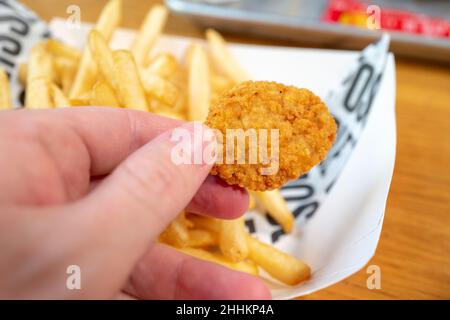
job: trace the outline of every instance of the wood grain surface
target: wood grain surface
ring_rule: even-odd
[[[381,239],[375,256],[368,265],[378,265],[381,269],[381,290],[368,290],[366,283],[368,275],[364,269],[339,283],[301,299],[450,299],[450,67],[408,59],[397,58],[397,92],[396,107],[398,140],[395,170],[387,204],[386,213]],[[70,4],[80,5],[82,21],[94,22],[106,0],[21,0],[47,21],[56,16],[67,16],[66,9]],[[161,1],[127,0],[124,3],[123,27],[138,28],[150,4]],[[165,33],[198,37],[202,37],[203,31],[192,22],[184,17],[170,15]],[[295,46],[301,45],[290,42],[265,40],[225,34],[228,40],[241,42]]]

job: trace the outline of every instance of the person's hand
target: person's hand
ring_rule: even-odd
[[[270,299],[270,292],[260,279],[255,277],[187,256],[155,241],[164,228],[185,208],[191,212],[223,218],[235,218],[243,214],[248,204],[248,195],[244,190],[226,186],[218,179],[208,175],[212,165],[176,165],[171,160],[171,150],[174,144],[170,138],[171,129],[181,125],[190,130],[192,125],[141,112],[122,109],[82,107],[39,111],[5,111],[0,114],[0,298],[113,298],[125,295],[145,299]],[[81,268],[81,290],[70,290],[66,287],[67,267],[75,264]]]

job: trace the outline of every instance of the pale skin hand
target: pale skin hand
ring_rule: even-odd
[[[142,112],[119,109],[81,107],[77,108],[35,111],[3,111],[0,115],[0,298],[111,298],[127,296],[144,299],[269,299],[271,293],[258,278],[184,255],[164,245],[157,244],[155,240],[168,223],[186,206],[189,211],[221,218],[234,218],[242,215],[248,204],[248,196],[245,191],[224,185],[217,179],[208,175],[211,165],[175,165],[170,160],[170,131],[181,124],[190,129],[190,125]],[[74,264],[81,267],[82,290],[66,289],[67,267]]]

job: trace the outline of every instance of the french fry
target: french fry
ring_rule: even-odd
[[[223,76],[211,72],[210,75],[211,91],[215,94],[220,95],[224,92],[231,88],[233,84],[229,79]]]
[[[249,194],[249,205],[248,209],[251,210],[255,208],[256,206],[256,204],[254,196],[250,193]]]
[[[255,196],[261,203],[265,208],[270,216],[278,223],[280,224],[284,231],[284,232],[288,233],[292,231],[294,225],[295,219],[292,212],[289,209],[286,203],[279,190],[275,188],[275,190],[260,192],[252,192]]]
[[[182,66],[179,66],[175,72],[168,80],[178,88],[179,88],[182,93],[181,96],[185,96],[184,98],[187,102],[187,95],[186,93],[187,89],[188,73],[186,69]]]
[[[245,229],[244,220],[243,218],[239,218],[234,220],[221,220],[221,228],[219,234],[219,245],[220,249],[224,256],[231,260],[233,262],[237,262],[242,261],[247,258],[248,254],[247,233]]]
[[[144,111],[148,111],[148,107],[145,93],[138,72],[134,59],[130,51],[122,50],[118,50],[113,52],[115,77],[120,80],[117,84],[118,97],[120,102],[123,107]]]
[[[189,241],[188,222],[187,224],[184,212],[181,212],[175,220],[173,220],[163,232],[158,239],[162,242],[178,248],[186,247],[188,245]]]
[[[150,51],[155,43],[161,32],[163,28],[167,18],[168,12],[166,8],[162,5],[154,5],[149,11],[132,46],[131,52],[132,51],[136,61],[137,65],[142,66],[146,64]]]
[[[144,70],[147,72],[155,74],[165,79],[169,78],[171,76],[176,72],[178,65],[176,58],[171,54],[167,53],[157,54],[157,56],[151,60],[149,64]]]
[[[181,92],[181,93],[178,97],[177,101],[175,103],[172,107],[173,110],[178,113],[184,115],[183,118],[184,120],[188,120],[187,115],[187,105],[186,107],[187,102],[186,95]]]
[[[227,47],[226,41],[224,39],[219,33],[212,29],[208,29],[206,32],[206,39],[207,39],[211,54],[211,57],[217,69],[219,70],[226,76],[236,83],[239,83],[250,79],[248,75],[235,58],[232,54]]]
[[[3,68],[0,68],[0,110],[3,110],[12,109],[12,103],[10,91],[9,79],[6,73]]]
[[[69,95],[70,99],[74,99],[81,94],[91,89],[96,80],[96,66],[94,62],[88,45],[86,46],[83,51],[78,68]],[[104,38],[107,42],[111,39],[113,32],[120,22],[122,14],[122,0],[110,0],[104,8],[101,13],[95,28]]]
[[[293,257],[281,251],[274,247],[264,243],[249,235],[247,237],[249,249],[249,258],[262,268],[274,278],[288,285],[295,285],[310,278],[310,268],[304,262]]]
[[[39,43],[31,49],[30,58],[28,63],[27,72],[25,107],[28,108],[52,108],[53,106],[50,94],[50,84],[52,80],[54,71],[53,68],[53,63],[50,55],[47,51],[44,43]]]
[[[60,57],[54,59],[55,70],[57,74],[57,77],[59,80],[60,85],[64,94],[67,96],[72,85],[77,69],[78,63],[77,61]]]
[[[179,120],[186,120],[184,115],[183,114],[169,108],[171,107],[164,104],[163,105],[160,101],[153,99],[149,102],[150,110],[156,114],[169,118]]]
[[[259,271],[257,265],[250,261],[231,262],[224,257],[219,254],[210,252],[202,249],[196,248],[190,248],[177,248],[177,250],[183,253],[190,255],[199,259],[219,264],[230,269],[246,273],[257,276],[259,275]]]
[[[186,218],[192,222],[195,228],[197,228],[211,231],[217,233],[221,232],[221,221],[218,219],[200,216],[198,215],[190,215]]]
[[[58,69],[57,64],[60,59],[56,58],[58,59],[50,59],[45,62],[45,68],[49,70],[48,71],[50,74],[44,76],[48,76],[49,80],[61,85],[61,80],[59,72],[58,74]],[[20,65],[19,63],[18,74],[19,81],[22,85],[26,86],[28,74],[28,63],[21,63]]]
[[[51,84],[50,88],[50,92],[52,99],[54,108],[55,107],[67,107],[71,106],[70,102],[69,100],[58,86],[54,84]]]
[[[89,105],[97,106],[101,106],[120,107],[120,103],[115,95],[114,90],[104,81],[98,81],[94,86],[90,94]]]
[[[188,246],[191,247],[207,247],[214,246],[218,245],[218,238],[217,234],[214,233],[206,230],[198,229],[188,230],[189,235]]]
[[[208,114],[210,99],[210,91],[209,70],[207,57],[202,47],[195,45],[192,50],[192,55],[189,61],[188,100],[189,119],[203,122],[206,118]]]
[[[88,92],[85,92],[79,96],[73,99],[69,99],[71,106],[89,106],[90,104],[91,91],[86,91]]]
[[[192,53],[194,49],[197,45],[195,42],[191,41],[188,46],[187,46],[185,50],[182,58],[182,62],[183,62],[185,66],[189,66],[190,62],[191,64]]]
[[[114,70],[115,67],[114,62],[113,52],[109,47],[106,41],[100,33],[96,30],[92,30],[89,34],[89,46],[92,55],[97,66],[98,70],[110,87],[114,89],[118,89],[118,83]]]
[[[47,50],[53,55],[57,57],[61,57],[67,59],[78,61],[81,57],[81,52],[77,49],[72,47],[57,40],[53,39],[49,39],[47,42]]]
[[[18,75],[19,81],[22,85],[26,86],[27,76],[27,70],[28,66],[27,63],[20,63],[19,66],[18,71]]]
[[[51,82],[49,81],[47,77],[37,77],[30,79],[29,78],[27,82],[26,97],[26,108],[33,109],[44,109],[53,108],[53,103],[50,94],[50,86]]]
[[[152,97],[153,97],[168,105],[174,105],[179,97],[179,91],[177,87],[168,81],[162,78],[157,75],[147,72],[142,72],[141,75],[142,84],[146,93]]]

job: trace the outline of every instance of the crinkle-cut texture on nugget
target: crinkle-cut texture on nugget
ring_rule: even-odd
[[[221,131],[223,139],[223,161],[216,163],[212,170],[212,175],[218,175],[230,185],[238,185],[251,190],[262,191],[278,188],[289,180],[298,178],[324,159],[336,136],[336,123],[321,99],[307,89],[300,89],[293,86],[287,86],[273,82],[257,81],[247,81],[236,86],[215,101],[214,105],[210,108],[206,123],[210,127]],[[247,129],[256,129],[259,135],[259,129],[279,129],[279,162],[278,171],[274,174],[262,174],[264,168],[276,167],[276,156],[271,155],[271,132],[267,130],[267,151],[273,164],[263,164],[259,155],[257,164],[249,164],[249,140],[245,138],[245,164],[239,164],[235,161],[232,165],[226,163],[226,129],[243,129],[245,133]],[[234,151],[235,159],[240,145],[236,143]]]

